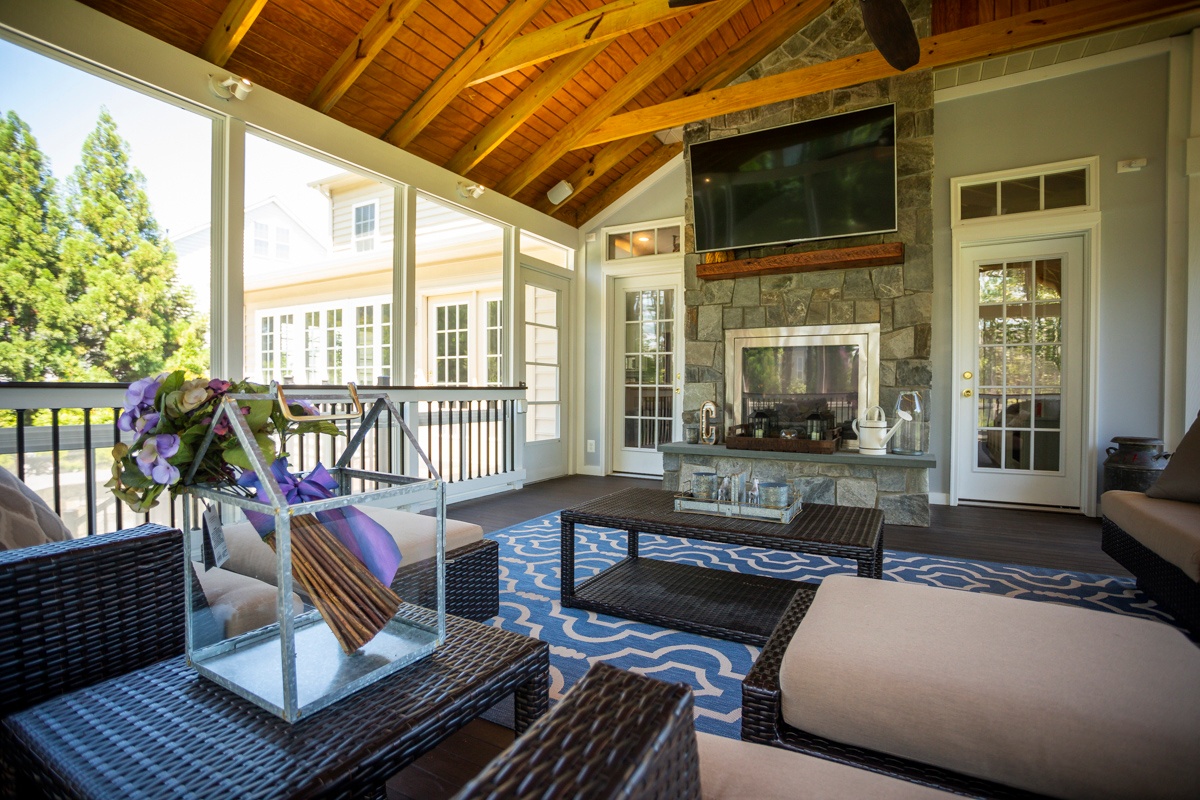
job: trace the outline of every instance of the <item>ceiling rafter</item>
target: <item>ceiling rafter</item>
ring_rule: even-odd
[[[376,11],[360,32],[318,83],[307,99],[307,105],[327,114],[405,23],[423,0],[387,0]]]
[[[466,87],[477,70],[514,38],[550,0],[512,0],[417,99],[401,118],[388,129],[383,138],[396,146],[405,147]]]
[[[898,74],[875,50],[869,52],[675,100],[610,117],[572,145],[577,149],[671,128],[694,121],[836,89],[843,88]],[[1198,7],[1196,0],[1072,0],[1067,3],[989,23],[922,39],[920,69],[926,69],[963,63],[1169,15]]]
[[[683,150],[683,142],[677,142],[663,145],[641,160],[632,168],[581,207],[576,216],[574,224],[578,225],[592,218],[668,163]]]
[[[547,99],[565,85],[602,52],[612,41],[606,40],[569,54],[558,59],[487,124],[470,142],[459,150],[445,166],[450,171],[464,175],[477,165],[522,124],[540,109]]]
[[[585,110],[567,122],[526,160],[519,169],[512,172],[496,188],[497,192],[512,197],[550,167],[564,154],[577,146],[578,139],[596,127],[598,123],[622,107],[640,93],[657,78],[753,0],[721,0],[703,7],[697,14],[661,45],[640,62]]]
[[[692,79],[674,91],[667,99],[674,99],[727,85],[772,52],[828,9],[835,0],[793,0],[790,4],[773,13],[768,24],[760,24],[719,58],[713,61]],[[646,143],[657,140],[650,133],[612,142],[596,153],[565,180],[574,187],[572,194],[557,206],[543,195],[535,205],[535,209],[549,214],[556,208],[560,208]]]
[[[516,37],[477,71],[469,85],[475,85],[601,42],[609,41],[622,35],[695,11],[695,7],[670,8],[667,0],[615,0],[599,8],[588,11],[547,27]]]
[[[268,0],[230,0],[216,25],[207,37],[198,54],[202,58],[218,66],[224,66],[237,48]]]

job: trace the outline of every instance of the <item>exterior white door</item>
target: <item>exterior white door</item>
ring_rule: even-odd
[[[568,332],[566,314],[570,282],[566,279],[522,266],[521,285],[518,292],[519,311],[518,316],[522,323],[518,341],[522,351],[520,376],[527,383],[526,441],[524,463],[528,481],[533,482],[567,474],[568,456],[563,421],[564,389],[568,385],[565,370],[565,355],[568,351]]]
[[[662,476],[662,455],[657,450],[658,444],[679,438],[679,396],[681,391],[683,365],[675,350],[679,330],[678,307],[682,292],[676,277],[657,276],[641,278],[626,277],[614,279],[612,311],[613,336],[611,382],[613,388],[611,425],[612,471]]]
[[[960,304],[954,413],[956,430],[955,476],[957,500],[1079,509],[1082,501],[1083,355],[1083,236],[963,247],[956,300]]]

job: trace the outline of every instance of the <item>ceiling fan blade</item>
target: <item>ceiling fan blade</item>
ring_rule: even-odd
[[[897,70],[903,71],[917,64],[920,58],[920,46],[910,17],[901,0],[860,0],[860,6],[865,27],[869,36],[884,59]]]

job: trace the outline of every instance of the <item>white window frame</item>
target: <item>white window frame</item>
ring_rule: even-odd
[[[1099,192],[1098,187],[1099,157],[1086,157],[1071,160],[961,177],[951,178],[951,227],[968,229],[972,226],[994,225],[997,220],[1017,221],[1035,218],[1041,220],[1099,211]],[[961,190],[965,187],[991,183],[996,183],[998,192],[1000,182],[1035,177],[1064,172],[1073,171],[1083,169],[1086,175],[1086,204],[1061,208],[1039,210],[1009,214],[1000,214],[963,220],[961,214]]]
[[[602,265],[606,267],[631,264],[656,266],[676,263],[683,257],[683,248],[684,222],[683,217],[674,217],[605,227],[600,230],[600,238]],[[648,229],[669,228],[667,227],[679,226],[680,246],[679,251],[667,253],[656,253],[651,255],[614,259],[608,257],[610,236],[617,234],[628,233],[632,239],[634,233]]]

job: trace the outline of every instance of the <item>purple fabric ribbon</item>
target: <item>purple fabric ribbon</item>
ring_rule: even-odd
[[[389,532],[357,507],[347,507],[317,512],[315,516],[374,576],[389,587],[402,558],[399,548]],[[337,482],[319,462],[307,477],[302,478],[289,472],[286,459],[280,458],[273,462],[270,468],[289,505],[328,498],[336,496]],[[275,530],[275,518],[273,514],[244,510],[245,515],[257,532],[264,537]],[[266,495],[258,475],[247,469],[237,480],[238,485],[255,490],[255,496],[262,500]]]

